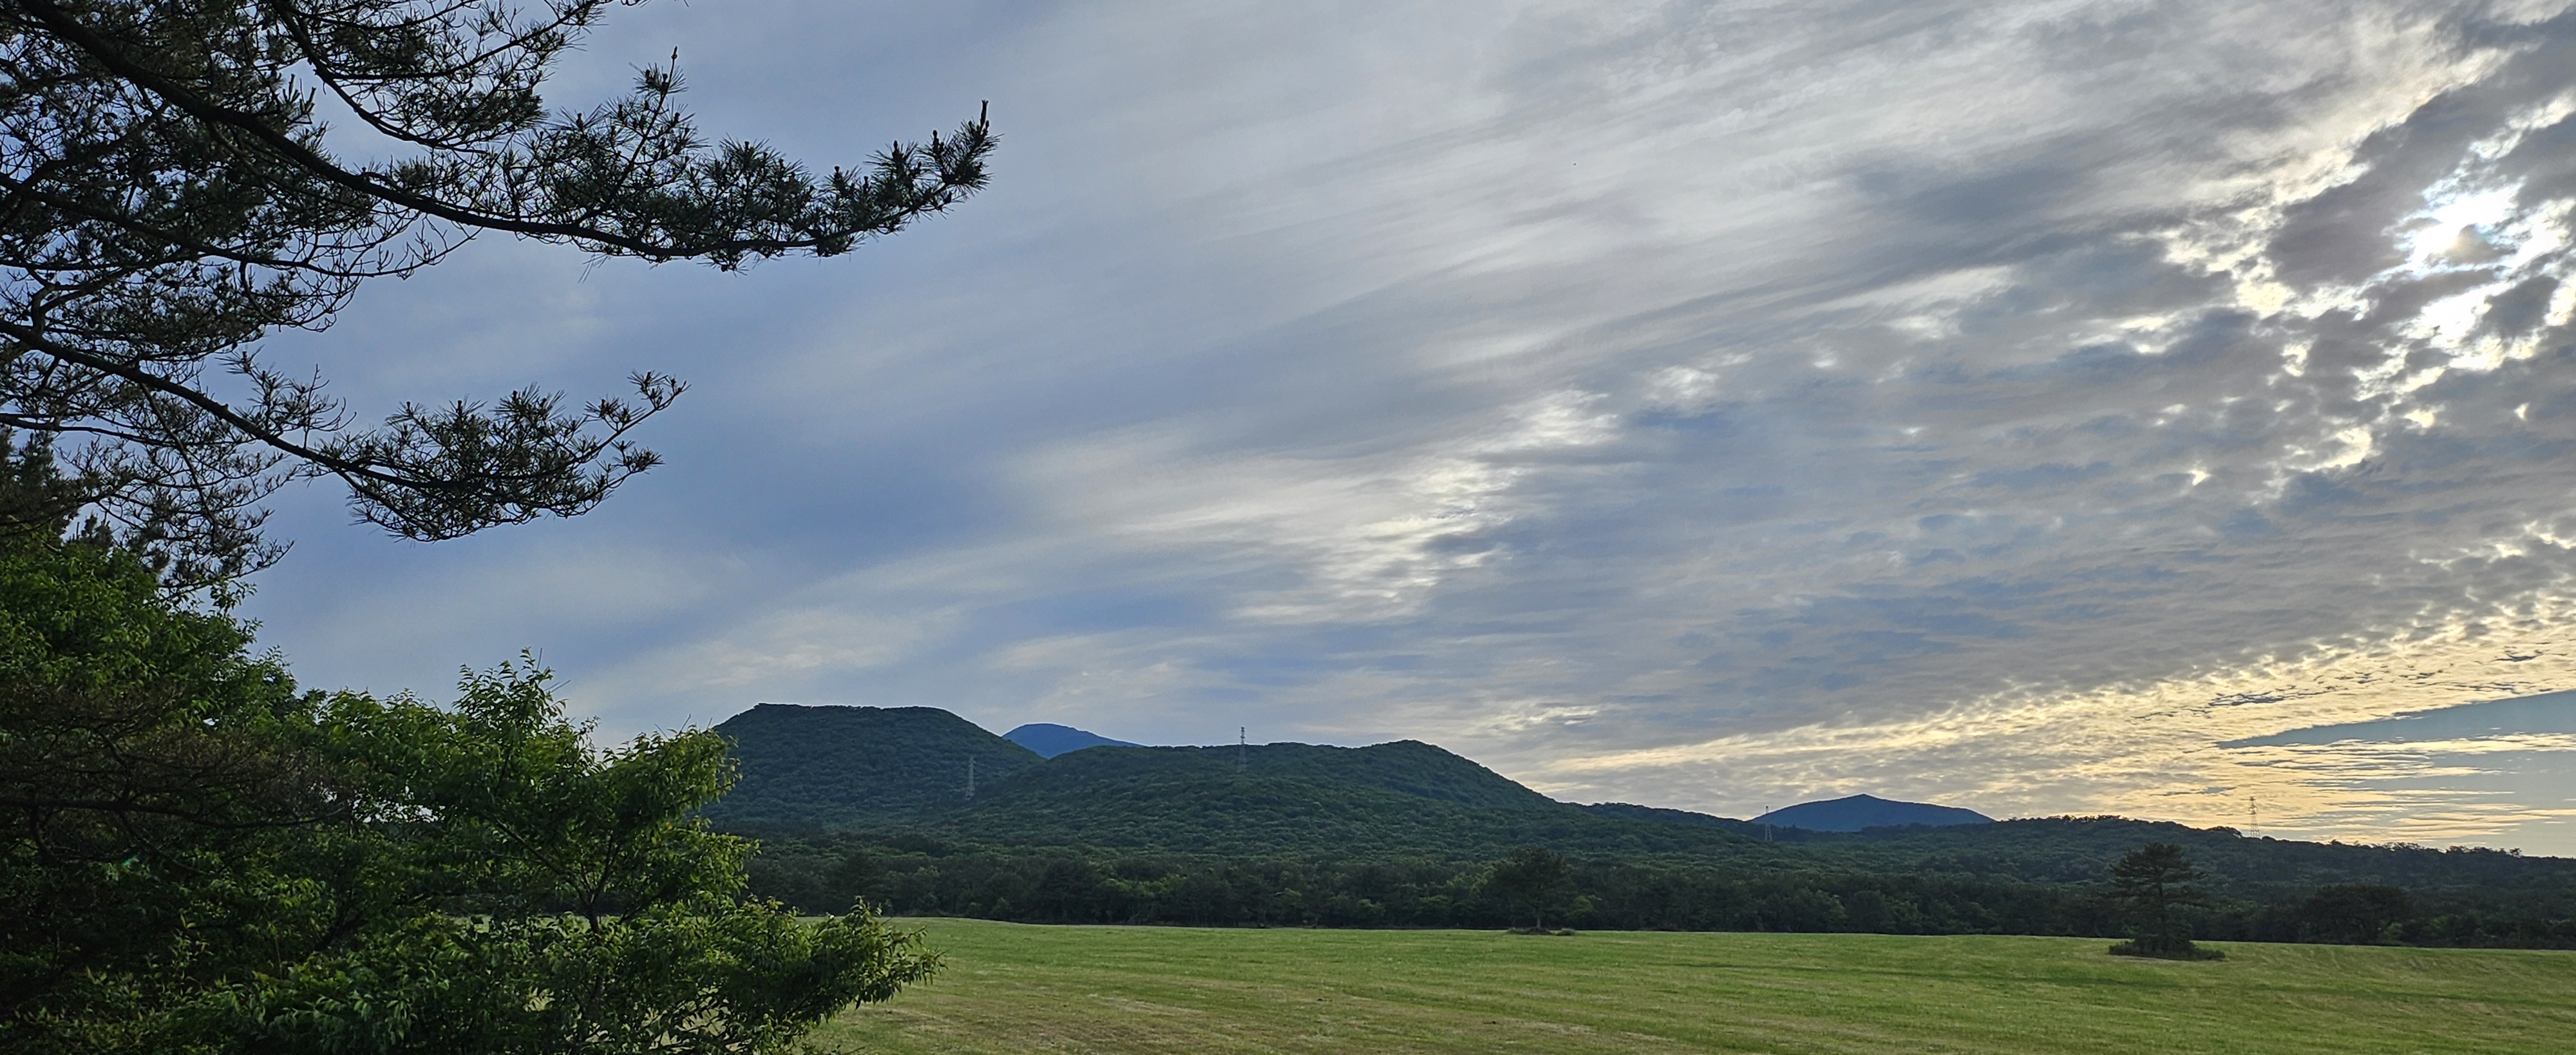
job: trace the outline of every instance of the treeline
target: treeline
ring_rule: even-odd
[[[772,837],[752,864],[752,889],[810,912],[840,911],[861,900],[898,915],[970,917],[1036,923],[1345,927],[1498,928],[1516,924],[1514,899],[1490,881],[1492,861],[1334,861],[1305,858],[1231,859],[957,846],[926,838]],[[1822,870],[1759,870],[1711,864],[1625,862],[1569,860],[1563,887],[1549,894],[1548,918],[1578,929],[2126,936],[2125,918],[2093,881],[2026,882],[1962,875]],[[2410,890],[2374,884],[2331,884],[2258,896],[2222,896],[2192,924],[2194,939],[2512,947],[2576,948],[2576,914],[2564,897],[2509,890]]]
[[[1171,924],[1196,926],[1503,927],[1514,922],[1509,899],[1486,885],[1489,863],[1229,860],[964,852],[938,856],[879,847],[856,849],[835,858],[763,853],[753,864],[753,889],[811,912],[834,911],[860,899],[899,915],[962,916],[1039,923]],[[1610,929],[2110,934],[2112,914],[2093,898],[2050,888],[1877,876],[1785,875],[1740,878],[1709,870],[1576,863],[1563,904],[1552,915],[1571,926]]]

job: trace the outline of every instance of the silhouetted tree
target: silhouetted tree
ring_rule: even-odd
[[[2114,953],[2177,958],[2215,957],[2215,953],[2197,949],[2189,939],[2189,927],[2177,908],[2204,905],[2208,897],[2196,884],[2204,877],[2176,844],[2150,843],[2113,865],[2111,897],[2125,903],[2137,929],[2133,940],[2113,948]]]
[[[1571,867],[1565,858],[1546,848],[1524,847],[1515,850],[1505,859],[1493,866],[1486,880],[1486,888],[1504,898],[1514,916],[1526,914],[1531,918],[1533,932],[1545,931],[1545,914],[1559,907],[1570,891]]]
[[[260,538],[260,501],[289,479],[330,475],[346,483],[355,515],[406,538],[444,540],[497,524],[585,512],[658,457],[631,440],[631,431],[682,393],[677,379],[637,373],[631,396],[574,405],[534,387],[487,402],[405,403],[375,428],[360,428],[317,376],[292,376],[262,363],[256,342],[278,330],[324,330],[367,279],[414,274],[486,230],[649,261],[700,259],[727,270],[779,254],[835,255],[953,205],[983,185],[993,137],[980,115],[947,137],[885,147],[863,168],[818,175],[759,143],[707,141],[680,105],[676,66],[645,70],[627,96],[584,110],[551,110],[539,92],[559,56],[579,43],[612,0],[0,0],[0,426],[80,444],[63,448],[70,495],[131,527],[151,526],[171,560],[163,575],[184,585],[224,581],[275,558],[278,548]],[[340,157],[325,134],[325,102],[391,150],[370,162]]]

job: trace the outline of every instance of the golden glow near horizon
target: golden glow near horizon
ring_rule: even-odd
[[[2318,646],[2307,655],[2153,683],[2070,694],[2016,689],[1904,721],[1735,735],[1689,745],[1565,758],[1546,767],[1538,785],[1591,784],[1610,774],[1648,770],[1697,771],[1729,786],[1814,789],[1811,799],[1885,790],[1890,773],[1944,773],[1944,801],[2001,816],[2118,814],[2243,829],[2258,822],[2264,833],[2285,837],[2429,843],[2476,842],[2523,824],[2576,817],[2576,808],[2440,786],[2449,778],[2475,776],[2478,756],[2514,752],[2576,752],[2576,735],[2512,733],[2454,740],[2229,746],[2233,742],[2308,728],[2359,722],[2576,686],[2576,631],[2564,602],[2515,613],[2446,620],[2373,645]]]
[[[2237,741],[2576,687],[2576,589],[2563,573],[2547,573],[2505,598],[2462,597],[2463,608],[2422,610],[2415,622],[2282,648],[2281,654],[2086,689],[2020,685],[1892,721],[1804,725],[1667,747],[1609,751],[1532,762],[1538,786],[1585,789],[1653,773],[1662,788],[1706,781],[1718,788],[1802,789],[1807,798],[1887,789],[1892,775],[1939,788],[1944,800],[2003,815],[2115,813],[2305,837],[2432,843],[2485,840],[2529,826],[2576,819],[2576,785],[2557,796],[2492,786],[2497,764],[2558,766],[2576,782],[2576,734],[2510,732],[2448,740],[2243,744]],[[2422,191],[2422,207],[2386,233],[2403,262],[2361,281],[2292,286],[2263,254],[2293,207],[2335,191],[2367,170],[2355,148],[2408,114],[2393,112],[2318,153],[2273,167],[2274,181],[2240,193],[2249,206],[2216,211],[2166,238],[2167,257],[2234,279],[2238,307],[2289,331],[2334,313],[2384,312],[2383,287],[2445,275],[2463,278],[2395,325],[2381,365],[2359,369],[2359,398],[2377,404],[2371,419],[2323,420],[2314,442],[2285,448],[2254,502],[2277,501],[2293,474],[2347,474],[2368,464],[2390,430],[2438,431],[2444,407],[2415,397],[2449,372],[2487,372],[2540,354],[2550,330],[2501,335],[2485,323],[2496,299],[2518,286],[2566,280],[2574,199],[2529,200],[2523,181],[2496,172],[2527,135],[2569,117],[2576,94],[2561,94],[2519,110]],[[2576,546],[2548,517],[2497,537],[2463,537],[2411,559],[2430,568],[2505,561]],[[2430,75],[2417,103],[2493,69],[2475,60]],[[2576,283],[2556,285],[2543,325],[2564,327],[2576,309]],[[2127,319],[2120,328],[2150,352],[2172,319]],[[2296,339],[2283,346],[2283,375],[2303,377],[2312,344]],[[1937,314],[1902,320],[1917,333],[1943,333]],[[1970,296],[1940,305],[1952,314],[1975,305]],[[2212,474],[2193,466],[2186,487],[2199,487]],[[2039,666],[2003,679],[2047,676]],[[2542,508],[2569,509],[2564,493]]]

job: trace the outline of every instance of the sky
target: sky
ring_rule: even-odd
[[[1001,139],[992,188],[952,214],[834,260],[776,260],[736,275],[488,237],[418,278],[372,286],[329,332],[271,341],[277,364],[312,362],[361,413],[536,384],[587,396],[649,368],[693,385],[646,436],[669,460],[592,513],[423,546],[358,528],[327,486],[290,490],[272,523],[295,547],[244,607],[309,685],[443,695],[458,673],[534,650],[604,737],[717,722],[758,702],[945,707],[994,730],[1045,720],[1144,743],[1432,741],[1561,799],[1635,802],[1735,815],[1862,791],[2017,816],[2116,813],[2306,838],[2505,846],[2576,855],[2576,723],[2576,581],[2576,106],[2576,16],[2565,2],[1946,2],[938,4],[699,0],[620,10],[559,73],[551,99],[586,107],[675,49],[705,129],[831,165],[966,119],[986,99]]]

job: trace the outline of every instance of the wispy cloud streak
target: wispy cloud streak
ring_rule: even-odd
[[[547,643],[614,727],[715,719],[758,699],[943,704],[994,724],[1064,720],[1130,739],[1429,737],[1562,794],[1728,810],[1856,789],[1956,800],[1994,813],[2119,811],[2232,823],[2256,797],[2284,831],[2481,838],[2560,807],[2444,791],[2439,760],[2384,763],[2425,781],[2358,782],[2365,759],[2217,745],[2296,727],[2576,686],[2564,615],[2576,601],[2576,286],[2567,285],[2576,185],[2576,25],[2560,3],[2101,2],[1264,7],[972,9],[868,39],[841,4],[662,10],[601,45],[688,38],[700,91],[800,149],[856,134],[839,97],[911,107],[991,95],[1010,140],[991,196],[841,268],[771,268],[749,280],[601,269],[573,305],[494,297],[475,331],[548,343],[576,371],[634,358],[708,380],[667,439],[682,464],[592,519],[427,555],[330,540],[267,588],[261,610],[306,670],[357,681],[421,681],[423,665]],[[550,619],[524,617],[527,568],[651,567],[669,603],[612,601],[637,580],[609,570],[549,579]],[[943,65],[833,65],[852,41],[896,55],[963,38],[981,42]],[[495,255],[448,280],[554,288],[540,265]],[[379,568],[380,587],[353,595],[324,583],[352,566]],[[764,85],[763,71],[806,62],[826,84]],[[451,627],[382,648],[388,626]]]

